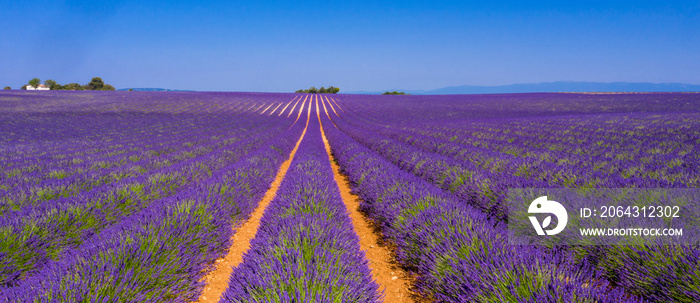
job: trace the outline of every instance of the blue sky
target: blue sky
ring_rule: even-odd
[[[256,91],[287,92],[302,88],[334,85],[345,91],[397,89],[429,89],[460,85],[495,85],[557,81],[583,81],[678,82],[700,85],[700,1],[337,1],[153,1],[116,1],[104,4],[97,1],[5,1],[0,8],[0,86],[20,87],[33,77],[85,84],[95,75],[118,88],[139,87],[226,91]]]

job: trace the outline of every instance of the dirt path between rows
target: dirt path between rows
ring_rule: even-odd
[[[243,260],[243,256],[250,248],[250,242],[255,236],[260,225],[260,221],[266,209],[275,196],[304,137],[308,127],[310,115],[311,103],[309,103],[306,125],[294,148],[291,152],[288,158],[281,166],[275,178],[270,187],[250,217],[246,222],[235,224],[234,229],[233,242],[226,256],[215,261],[215,269],[206,275],[205,279],[206,284],[202,293],[196,302],[218,302],[228,286],[230,276],[234,268],[238,266]],[[300,108],[300,116],[303,109],[304,108]]]
[[[363,215],[359,210],[359,197],[351,193],[350,185],[347,177],[340,173],[340,169],[331,153],[330,147],[321,122],[321,133],[323,142],[331,164],[335,180],[339,188],[343,202],[348,210],[353,226],[355,232],[360,239],[360,248],[365,252],[373,277],[384,291],[384,302],[414,302],[417,297],[410,289],[412,285],[412,277],[399,267],[394,258],[391,249],[381,243],[381,236],[373,227],[372,222]],[[321,121],[319,111],[318,100],[316,100],[316,106],[319,122]],[[322,99],[325,113],[330,118]]]
[[[279,103],[268,115],[269,116],[273,114],[283,103]]]
[[[289,128],[293,127],[299,119],[301,116],[304,110],[305,103],[306,101],[306,97],[299,108],[299,112],[297,117],[293,124]],[[309,111],[311,107],[311,100],[309,100]],[[308,118],[307,120],[307,126],[308,124]],[[294,109],[295,108],[292,108],[292,112]],[[291,111],[290,114],[291,116]],[[309,113],[310,115],[310,112]]]
[[[296,96],[295,98],[290,101],[290,102],[285,105],[285,106],[278,115],[278,117],[282,115],[288,106],[292,104],[292,102],[294,102],[297,98]],[[300,95],[299,98],[301,98]],[[295,105],[297,104],[295,103],[294,103]]]
[[[333,102],[334,103],[336,104],[336,108],[337,106],[344,114],[345,112],[345,110],[340,106],[335,98],[330,97],[330,98]]]
[[[267,107],[260,113],[261,115],[265,113],[273,104],[274,106],[274,103],[272,103]]]
[[[333,111],[337,117],[340,117],[333,106],[332,102],[332,98],[327,98],[327,101],[329,106]],[[324,105],[325,107],[325,102]],[[330,120],[330,115],[329,118]]]
[[[296,101],[293,107],[291,108],[289,113],[287,117],[290,117],[291,115],[294,111],[294,109],[295,109],[298,102],[301,101],[301,97],[300,99]],[[306,98],[305,96],[304,98],[304,102],[305,102]],[[303,106],[303,102],[301,106],[302,108]]]
[[[333,122],[333,127],[338,128],[338,125],[335,125],[335,121],[334,123],[332,119],[331,121],[331,116],[332,115],[328,114],[328,110],[326,107],[326,102],[323,102],[323,98],[321,98],[321,103],[323,106],[323,112],[326,113],[326,118],[327,116],[329,121],[330,120],[332,124]],[[330,106],[330,101],[329,102],[327,97],[326,100],[329,104],[328,105]],[[318,120],[319,121],[321,121],[320,117]]]

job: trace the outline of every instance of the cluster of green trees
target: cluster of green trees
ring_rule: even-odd
[[[382,93],[382,95],[411,95],[404,92],[400,92],[396,91],[390,92],[387,91],[387,92]]]
[[[55,81],[50,79],[44,81],[44,85],[52,90],[96,90],[113,91],[116,89],[111,85],[103,83],[105,82],[99,77],[94,77],[89,83],[85,85],[81,85],[77,83],[71,83],[63,85],[59,84]],[[38,78],[34,78],[28,82],[28,84],[21,87],[22,90],[26,90],[27,86],[37,87],[42,81]],[[5,89],[12,89],[9,87],[5,87]]]
[[[296,91],[296,93],[326,93],[335,94],[339,92],[340,90],[339,88],[331,86],[327,88],[322,87],[318,89],[312,86],[312,87],[306,90],[301,89]]]

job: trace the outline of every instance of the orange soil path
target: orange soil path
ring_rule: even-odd
[[[272,103],[267,107],[260,113],[261,115],[265,113],[273,104],[274,106],[274,103]]]
[[[305,98],[301,105],[299,109],[299,112],[297,117],[293,124],[288,128],[290,128],[294,126],[299,119],[304,109],[304,105],[306,101],[307,98]],[[311,101],[310,99],[309,106],[309,111],[311,107]],[[308,121],[307,119],[307,123],[308,125]],[[294,109],[293,107],[292,112]],[[290,114],[291,116],[291,111]]]
[[[256,105],[255,103],[251,103],[246,110],[248,111],[255,112],[257,110]]]
[[[322,106],[323,104],[324,111],[328,118],[334,126],[335,127],[337,128],[337,126],[331,119],[327,109],[326,106],[325,102],[324,102],[322,98]],[[330,102],[327,99],[325,100],[328,102]],[[320,119],[319,120],[320,122]]]
[[[334,107],[331,100],[332,100],[331,98],[327,98],[328,104],[329,106],[333,111],[338,118],[339,116]],[[330,115],[329,118],[330,120]]]
[[[332,98],[330,98],[343,113],[345,113],[345,111],[338,103],[336,99]]]
[[[299,101],[301,101],[301,97],[300,99],[296,101],[293,107],[291,108],[289,113],[287,117],[290,117]],[[305,102],[306,98],[306,96],[304,99]],[[302,102],[302,106],[303,108],[303,104]]]
[[[268,115],[269,116],[273,114],[274,114],[275,111],[283,104],[284,104],[284,102],[279,104],[278,105],[278,106],[273,109]]]
[[[270,203],[275,197],[281,183],[285,176],[302,140],[306,133],[308,127],[310,115],[311,103],[309,103],[306,125],[301,135],[294,148],[291,152],[288,159],[282,164],[275,178],[270,187],[248,220],[244,223],[238,228],[234,227],[233,243],[230,248],[226,256],[220,259],[216,260],[215,269],[211,272],[207,274],[205,278],[206,284],[202,293],[196,302],[218,302],[228,285],[229,279],[234,267],[237,267],[243,260],[243,256],[250,248],[250,242],[255,236],[260,225],[260,221],[266,209]]]
[[[288,103],[287,104],[281,111],[278,115],[278,117],[282,115],[288,106],[292,104],[292,102],[298,97],[296,97],[293,99]],[[294,104],[296,104],[295,102]]]
[[[263,104],[261,105],[254,110],[253,111],[253,112],[257,112],[259,110],[264,106],[266,105]]]
[[[331,150],[321,123],[321,134],[328,157],[331,164],[335,180],[339,188],[342,199],[349,213],[353,226],[355,232],[360,239],[360,248],[365,252],[373,277],[379,285],[384,291],[384,302],[414,302],[415,294],[410,291],[411,283],[411,277],[396,264],[389,248],[380,244],[380,240],[381,236],[375,233],[371,223],[367,218],[363,216],[359,210],[359,197],[351,193],[348,179],[340,173],[340,169],[331,153]],[[319,122],[321,121],[318,109],[318,100],[316,100],[316,106]],[[327,111],[326,114],[330,118]]]

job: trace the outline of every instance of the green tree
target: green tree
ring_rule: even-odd
[[[5,88],[4,86],[4,90],[11,90],[11,87],[10,86],[6,86]]]
[[[84,90],[84,87],[81,85],[77,83],[70,83],[63,86],[63,89],[68,90]]]
[[[106,84],[99,90],[108,91],[114,91],[116,90],[112,85]]]
[[[49,79],[44,81],[44,85],[52,90],[56,90],[60,86],[56,81]]]
[[[322,87],[318,89],[312,86],[312,87],[306,90],[302,89],[295,91],[295,93],[329,93],[336,94],[340,89],[336,87],[331,86],[327,88]]]
[[[23,90],[26,90],[28,85],[24,85],[19,89]]]
[[[131,88],[127,91],[133,92],[133,88]]]
[[[38,78],[35,78],[31,79],[28,83],[28,85],[35,87],[38,87],[41,82],[42,81]]]
[[[101,90],[103,89],[105,85],[103,80],[99,77],[95,77],[86,85],[85,89],[88,90]]]

